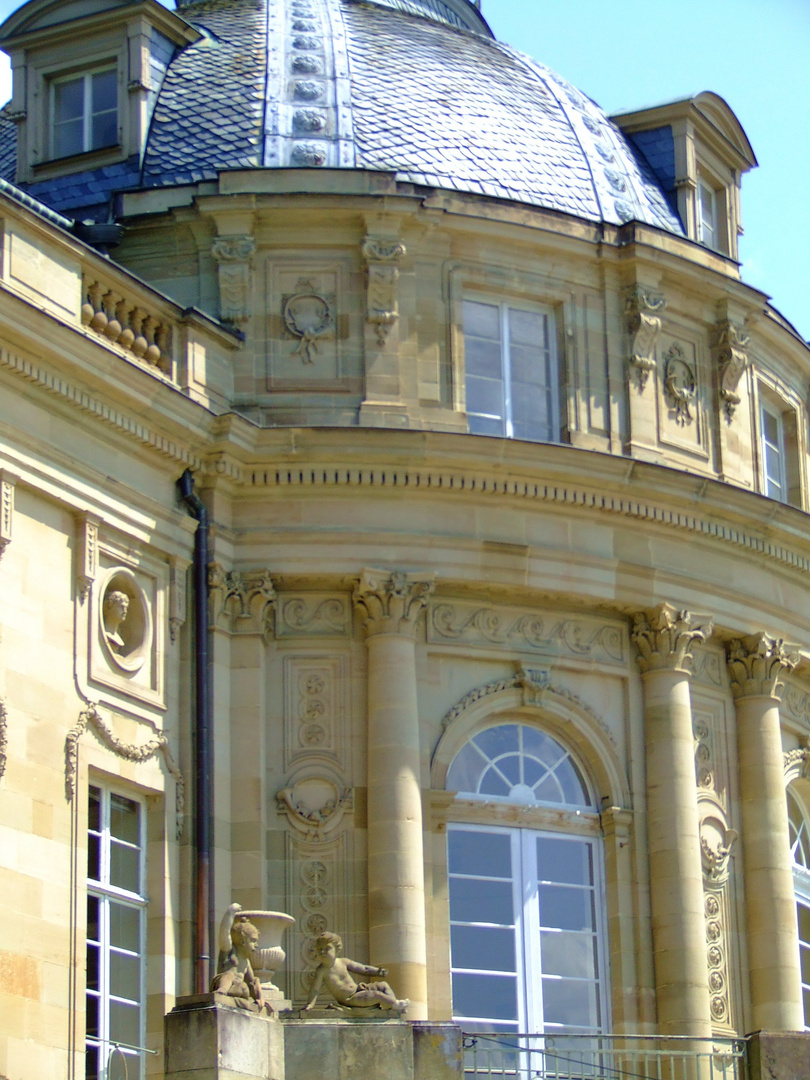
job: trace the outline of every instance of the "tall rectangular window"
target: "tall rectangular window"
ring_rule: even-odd
[[[53,80],[51,85],[52,144],[51,153],[55,159],[115,145],[118,141],[118,74],[114,67]]]
[[[717,194],[713,188],[704,181],[699,181],[697,194],[698,208],[698,236],[699,242],[712,249],[718,249],[719,243]]]
[[[470,432],[534,441],[557,441],[559,437],[558,377],[554,341],[553,314],[547,309],[522,309],[503,303],[486,303],[466,299],[463,304],[466,380],[466,404]]]
[[[783,418],[778,409],[768,400],[760,398],[760,426],[762,457],[762,470],[763,492],[769,497],[783,502],[787,501],[786,456],[785,451],[785,436]]]
[[[126,1059],[127,1072],[131,1080],[142,1077],[144,1026],[144,956],[146,905],[144,875],[144,817],[142,804],[131,798],[101,787],[91,786],[89,791],[86,980],[86,1080],[108,1080],[111,1061],[122,1054]]]

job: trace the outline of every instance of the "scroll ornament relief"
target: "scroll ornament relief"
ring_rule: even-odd
[[[562,653],[603,662],[621,664],[625,663],[625,640],[621,628],[608,624],[587,623],[575,619],[551,617],[547,620],[534,612],[511,611],[507,609],[481,608],[471,610],[463,605],[441,602],[431,606],[429,625],[429,639],[435,641],[457,641],[466,643],[503,644],[513,647],[557,655]]]
[[[78,773],[79,740],[88,727],[92,727],[103,744],[115,754],[125,760],[140,764],[159,754],[163,756],[166,768],[175,783],[176,836],[179,841],[183,833],[185,804],[185,780],[174,759],[166,736],[150,727],[153,737],[139,744],[126,743],[117,736],[93,703],[89,703],[87,708],[80,713],[78,724],[67,734],[65,746],[65,780],[67,800],[72,802],[75,796]]]
[[[252,260],[255,253],[255,241],[251,235],[217,237],[212,244],[211,253],[218,265],[218,274],[220,298],[220,318],[225,322],[236,324],[245,323],[251,316]]]
[[[279,600],[276,632],[278,637],[343,636],[349,632],[351,625],[351,615],[347,597],[316,597],[300,596]]]
[[[716,323],[713,339],[712,351],[718,373],[719,391],[728,420],[732,420],[735,411],[740,402],[740,397],[737,391],[741,379],[750,362],[747,350],[750,343],[750,337],[742,327],[727,320]]]
[[[631,370],[636,372],[639,392],[644,392],[650,373],[656,368],[655,352],[662,325],[660,314],[666,305],[666,301],[663,295],[636,283],[625,292],[625,320],[630,343],[628,358],[628,364]]]
[[[14,496],[17,477],[5,470],[0,470],[0,559],[12,539],[14,508]]]
[[[226,571],[220,564],[211,563],[208,574],[210,619],[213,623],[232,633],[261,634],[267,642],[272,636],[272,608],[276,595],[269,570],[259,570],[246,572]]]
[[[710,616],[677,609],[672,604],[664,603],[653,609],[635,615],[634,629],[631,638],[637,649],[637,662],[642,673],[663,669],[687,670],[691,662],[691,645],[695,642],[703,642],[710,636],[713,626]]]
[[[686,359],[683,348],[674,342],[665,355],[664,388],[668,406],[674,413],[674,421],[682,427],[695,420],[689,407],[696,397],[696,380],[694,371]]]
[[[290,824],[313,840],[322,840],[325,834],[337,828],[345,814],[352,811],[352,793],[332,777],[321,774],[301,776],[276,794],[279,812],[285,814]]]
[[[362,252],[367,264],[367,321],[375,327],[377,342],[380,347],[384,346],[391,329],[399,318],[398,299],[399,264],[406,254],[406,247],[401,241],[371,236],[367,236],[362,245]]]

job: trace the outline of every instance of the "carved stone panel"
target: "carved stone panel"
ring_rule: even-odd
[[[663,295],[642,285],[636,284],[625,291],[625,319],[629,341],[628,364],[631,375],[635,376],[639,393],[643,393],[651,372],[656,368],[656,351],[661,328],[661,315],[666,303]]]
[[[427,624],[427,641],[432,644],[455,644],[487,648],[502,647],[513,653],[536,654],[551,657],[562,657],[620,667],[626,666],[628,654],[627,634],[623,624],[584,616],[573,616],[534,609],[486,606],[472,601],[437,599],[430,603]]]
[[[315,754],[321,760],[330,760],[342,767],[347,743],[345,735],[346,710],[345,703],[348,688],[345,659],[341,657],[301,656],[296,657],[286,656],[283,663],[284,703],[284,749],[285,769],[295,762]]]
[[[713,335],[712,350],[713,359],[716,367],[720,399],[729,423],[733,418],[737,407],[740,403],[740,397],[737,391],[741,379],[750,362],[747,350],[750,343],[750,337],[743,327],[724,319],[716,324]]]
[[[212,245],[212,254],[218,266],[219,291],[220,295],[220,317],[224,322],[242,326],[252,315],[252,270],[255,242],[252,236],[225,236],[216,238]]]
[[[706,441],[705,391],[701,377],[698,346],[695,342],[682,338],[663,336],[661,342],[661,374],[659,382],[659,441],[678,449],[686,450],[705,459],[709,456]]]
[[[325,593],[304,593],[297,595],[281,593],[276,604],[276,638],[337,637],[347,636],[351,632],[352,616],[349,597],[345,595],[341,596]]]
[[[274,390],[312,389],[316,382],[322,389],[347,391],[359,388],[359,359],[349,350],[350,305],[356,301],[350,295],[350,277],[348,267],[342,262],[305,263],[297,259],[286,261],[269,260],[266,269],[269,316],[267,326],[267,389]]]

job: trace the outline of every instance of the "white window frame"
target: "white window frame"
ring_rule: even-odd
[[[509,312],[513,311],[545,316],[548,321],[548,362],[550,378],[550,393],[551,409],[549,437],[526,440],[531,441],[556,443],[560,441],[560,411],[559,388],[560,370],[557,343],[556,313],[552,306],[505,300],[485,294],[465,293],[462,299],[462,304],[469,302],[498,308],[499,314],[501,376],[504,395],[504,418],[468,412],[468,422],[474,417],[503,420],[503,431],[500,437],[514,438],[514,415],[512,395],[512,367],[510,351]],[[465,359],[467,335],[462,321],[462,333],[465,343]],[[465,402],[467,376],[465,363]],[[485,434],[481,432],[473,432],[470,424],[470,432],[477,434]]]
[[[791,838],[791,855],[798,920],[799,909],[806,909],[810,920],[810,822],[799,799],[788,790],[789,817],[792,833],[796,825],[790,812],[791,806],[795,807],[802,822],[803,838],[800,830],[795,839]],[[810,1031],[810,935],[806,940],[799,936],[800,964],[803,968],[802,989],[805,1030]],[[802,862],[795,855],[800,845],[802,849]],[[799,931],[801,934],[801,922],[799,922]]]
[[[563,743],[551,733],[540,729],[566,752],[552,768],[569,759],[584,787],[585,803],[541,802],[525,807],[522,815],[514,816],[515,798],[458,791],[456,805],[463,815],[463,820],[455,820],[452,808],[447,827],[448,835],[456,831],[510,835],[513,875],[512,886],[518,1001],[517,1028],[513,1023],[489,1018],[456,1017],[454,1021],[465,1027],[479,1028],[483,1026],[511,1028],[518,1034],[538,1034],[538,1020],[542,1023],[542,953],[536,894],[526,899],[524,883],[530,880],[537,854],[530,851],[536,838],[589,842],[592,854],[594,907],[599,1028],[592,1033],[601,1034],[610,1030],[608,949],[604,847],[596,802],[582,766]],[[542,1032],[547,1037],[566,1035],[565,1026],[556,1025]],[[491,729],[484,726],[460,747],[453,760],[479,735]],[[451,956],[451,974],[477,974],[474,970],[455,966]],[[491,728],[512,724],[522,726],[520,720],[501,720],[492,723]],[[507,821],[498,810],[509,802],[513,805]],[[448,865],[448,886],[453,876]],[[485,756],[479,747],[483,763]]]
[[[787,466],[784,414],[764,393],[760,392],[759,396],[760,416],[759,430],[761,450],[761,478],[763,494],[780,502],[787,503],[788,499]],[[777,423],[777,439],[776,444],[766,437],[766,415]],[[778,468],[778,476],[772,476],[769,472],[769,450],[774,455]],[[772,484],[780,491],[776,495],[771,489]]]
[[[99,985],[97,991],[86,987],[86,997],[98,999],[98,1036],[86,1035],[85,1046],[98,1048],[98,1080],[107,1080],[111,1063],[119,1049],[126,1057],[129,1080],[142,1080],[144,1073],[144,1048],[146,1016],[146,933],[147,926],[146,865],[146,806],[143,800],[128,790],[122,790],[94,781],[89,786],[88,797],[94,791],[100,795],[100,828],[97,833],[88,826],[88,854],[90,835],[97,835],[100,840],[100,870],[98,879],[90,878],[88,865],[87,896],[97,898],[99,905],[99,925],[98,948]],[[139,1007],[137,1046],[118,1044],[110,1039],[110,958],[113,952],[110,937],[110,902],[118,903],[138,912],[138,953],[139,966],[138,979]],[[138,805],[138,877],[141,891],[133,892],[113,885],[110,880],[111,826],[111,800],[115,795],[124,798]],[[88,927],[88,949],[91,943]]]
[[[697,236],[700,243],[714,251],[720,250],[719,237],[719,229],[720,221],[718,201],[718,191],[704,179],[699,179],[697,184],[696,201]],[[708,224],[704,212],[704,195],[708,202],[710,217]]]
[[[118,66],[115,60],[80,71],[49,78],[49,106],[50,114],[49,137],[50,141],[49,154],[52,159],[74,156],[73,154],[64,155],[57,151],[57,118],[56,91],[58,86],[82,79],[83,89],[82,139],[82,148],[74,154],[88,153],[95,150],[109,150],[119,145],[120,139],[121,103],[118,88]],[[96,147],[92,145],[93,114],[92,107],[92,83],[94,76],[114,72],[116,76],[116,103],[115,107],[116,125],[116,137],[114,142]]]

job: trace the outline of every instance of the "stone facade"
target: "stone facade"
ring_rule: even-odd
[[[319,933],[338,930],[350,955],[386,968],[415,1025],[394,1023],[373,1036],[406,1078],[442,1080],[457,1069],[452,1017],[469,1017],[452,998],[453,869],[448,836],[575,837],[595,853],[600,1027],[608,1034],[734,1039],[759,1030],[757,1060],[801,1059],[810,1007],[797,930],[787,786],[810,821],[808,347],[723,254],[649,221],[598,222],[546,207],[345,167],[331,160],[311,169],[222,169],[215,177],[120,193],[118,215],[129,231],[110,260],[80,240],[70,222],[14,188],[3,189],[0,300],[0,890],[6,914],[0,933],[0,1078],[85,1077],[85,1043],[104,992],[94,983],[95,903],[137,912],[138,961],[128,1075],[178,1078],[253,1075],[238,1063],[218,1072],[199,1054],[218,1024],[252,1026],[257,1075],[309,1079],[322,1042],[348,1076],[362,1028],[290,1018],[282,1041],[274,1022],[205,1007],[167,1049],[163,1017],[195,989],[195,663],[198,625],[191,613],[195,523],[178,496],[177,479],[190,468],[211,522],[207,596],[213,729],[213,911],[231,904],[292,914],[280,984],[296,1010],[307,1000]],[[469,434],[465,302],[543,314],[552,330],[559,432],[543,442]],[[463,749],[494,727],[539,732],[565,751],[586,803],[452,787]],[[781,490],[772,489],[763,414],[778,420]],[[127,849],[140,869],[125,887],[115,883],[115,854]],[[163,30],[196,41],[185,6]]]

